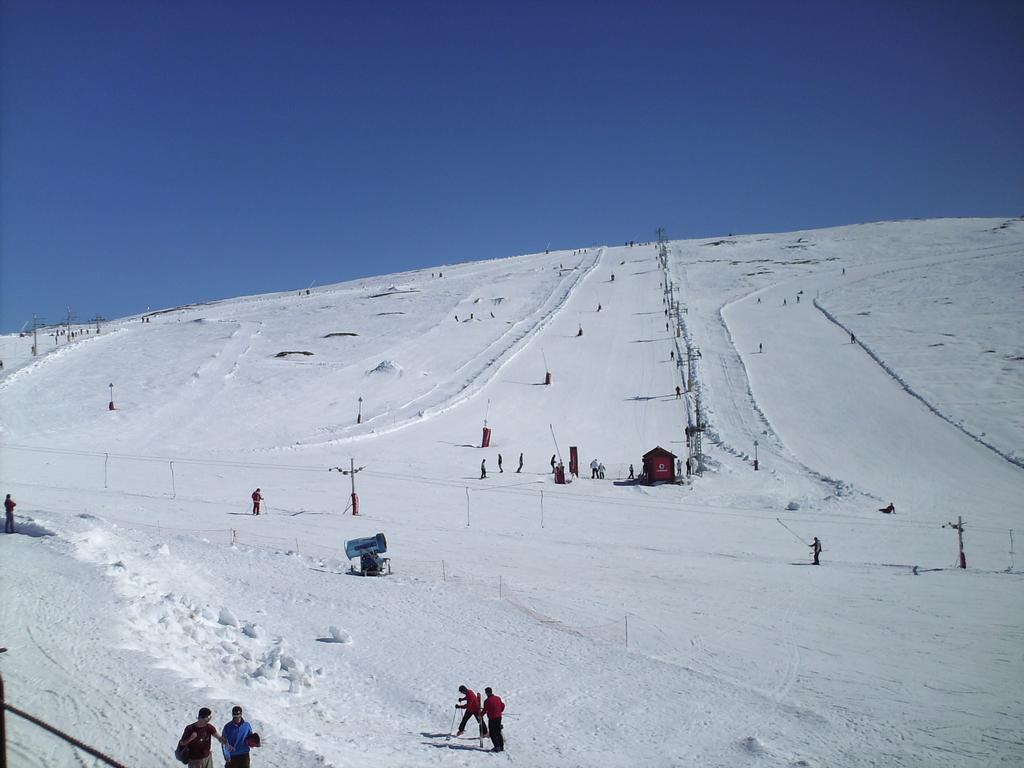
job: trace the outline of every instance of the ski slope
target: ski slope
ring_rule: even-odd
[[[815,231],[671,242],[663,269],[653,244],[591,248],[440,267],[296,292],[242,298],[119,320],[71,342],[40,336],[45,355],[32,359],[25,338],[0,336],[0,480],[18,502],[18,535],[0,538],[0,665],[8,700],[132,766],[166,766],[181,729],[206,705],[220,728],[237,702],[264,738],[253,764],[297,766],[471,766],[494,760],[532,766],[990,766],[1023,761],[1024,603],[1008,532],[1019,525],[1024,404],[1020,386],[1024,221],[960,219],[869,224]],[[618,483],[655,444],[686,457],[683,428],[695,411],[694,392],[675,397],[687,335],[700,354],[695,368],[707,421],[707,471],[680,485],[647,487]],[[506,701],[506,754],[481,756],[476,739],[447,739],[460,684],[492,688]],[[8,752],[15,766],[92,764],[36,727],[8,716]],[[347,576],[343,542],[384,531],[394,573],[383,580]],[[578,445],[582,477],[564,487],[552,484],[549,459]],[[966,520],[968,570],[955,570],[956,534],[941,526],[959,515]],[[667,279],[684,310],[680,337],[662,299]],[[361,516],[348,512],[349,460],[357,467]],[[258,486],[266,497],[266,515],[249,515],[249,493]],[[825,543],[821,568],[807,567],[809,539]],[[592,457],[607,465],[605,481],[588,478]],[[479,448],[484,423],[493,430],[490,448]],[[896,516],[876,511],[892,499]]]

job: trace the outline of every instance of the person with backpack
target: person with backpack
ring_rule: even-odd
[[[251,495],[253,504],[252,515],[260,515],[260,505],[263,498],[259,487]]]
[[[504,743],[502,725],[502,714],[505,706],[500,697],[494,695],[491,687],[486,687],[485,691],[486,697],[483,707],[483,712],[487,719],[487,726],[493,746],[493,752],[502,752],[504,748]]]
[[[211,752],[211,739],[215,738],[224,745],[225,741],[210,722],[212,715],[211,709],[203,707],[199,710],[197,721],[185,727],[181,738],[178,743],[178,750],[184,749],[184,753],[187,758],[187,764],[189,768],[214,768]]]
[[[464,685],[460,685],[458,691],[464,695],[458,700],[465,703],[456,704],[456,709],[464,709],[465,712],[459,726],[456,736],[461,736],[464,732],[466,726],[470,718],[474,717],[477,721],[479,728],[479,734],[481,739],[489,734],[481,713],[480,702],[478,694]]]
[[[252,733],[251,725],[243,718],[242,708],[236,704],[232,709],[232,720],[223,726],[222,733],[224,744],[224,756],[227,761],[226,768],[250,768],[250,748],[248,740]]]

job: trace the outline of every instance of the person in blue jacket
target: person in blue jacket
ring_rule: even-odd
[[[243,719],[242,708],[236,704],[232,709],[232,720],[223,727],[222,732],[223,751],[227,764],[226,768],[250,768],[250,749],[247,742],[247,738],[252,732],[250,724]]]

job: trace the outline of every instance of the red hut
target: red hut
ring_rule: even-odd
[[[643,475],[645,484],[650,485],[656,482],[675,482],[675,455],[658,446],[643,455]]]

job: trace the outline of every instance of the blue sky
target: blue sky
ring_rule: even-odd
[[[52,323],[71,309],[81,318],[114,317],[188,302],[294,288],[425,266],[652,237],[659,225],[673,238],[808,228],[894,218],[1024,214],[1024,4],[1017,2],[466,2],[197,2],[4,0],[0,8],[0,330],[17,330],[36,312]]]

